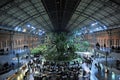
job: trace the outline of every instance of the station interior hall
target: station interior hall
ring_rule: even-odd
[[[0,0],[0,80],[120,80],[120,0]]]

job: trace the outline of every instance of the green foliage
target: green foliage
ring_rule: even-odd
[[[90,46],[88,42],[86,41],[81,41],[83,42],[77,43],[75,44],[76,50],[82,52],[87,51]]]
[[[39,48],[33,48],[35,49],[31,49],[31,54],[36,55],[41,54],[41,50],[40,52]]]
[[[43,55],[47,50],[47,46],[44,44],[40,45],[38,47],[31,49],[31,54],[36,55]]]
[[[69,41],[68,38],[67,34],[65,33],[58,33],[60,34],[54,33],[53,35],[52,33],[52,37],[50,34],[49,40],[51,40],[46,42],[49,42],[48,49],[44,56],[47,60],[58,61],[68,61],[74,59],[76,56],[77,55],[73,52],[75,52],[75,48],[74,44]]]
[[[47,51],[47,46],[44,44],[38,46],[39,50],[43,53]]]
[[[78,51],[84,51],[88,49],[89,45],[90,44],[86,41],[84,41],[79,44],[76,43],[75,45],[75,43],[73,39],[74,38],[67,37],[69,36],[65,33],[61,33],[57,34],[58,33],[52,33],[54,34],[49,34],[47,35],[45,43],[39,46],[38,47],[31,50],[31,53],[35,55],[38,54],[36,55],[40,55],[44,56],[45,59],[48,60],[59,62],[60,61],[70,61],[76,58],[77,58],[77,54],[75,53],[76,49]]]

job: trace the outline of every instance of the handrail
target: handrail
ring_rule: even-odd
[[[13,74],[9,77],[8,76],[7,80],[12,80],[16,78],[21,72],[23,70],[28,67],[25,66],[27,65],[24,65],[21,67],[20,68],[17,72]]]
[[[12,66],[8,66],[4,68],[3,67],[1,72],[0,70],[0,74],[2,74],[6,73],[12,69]]]
[[[20,73],[19,71],[15,73],[6,80],[12,80],[17,77]]]
[[[120,53],[120,50],[112,49],[112,52]]]

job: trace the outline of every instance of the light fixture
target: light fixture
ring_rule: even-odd
[[[32,29],[34,29],[36,28],[32,26]]]
[[[102,27],[105,29],[107,29],[107,27],[105,26]]]
[[[16,31],[17,31],[19,27],[20,26],[18,26],[13,29]]]
[[[22,31],[22,28],[18,28],[17,32],[18,31]]]
[[[28,27],[30,27],[29,23],[27,26]]]
[[[23,32],[26,32],[26,29],[23,29]]]
[[[98,24],[97,22],[93,23],[92,22],[91,26],[94,26]]]

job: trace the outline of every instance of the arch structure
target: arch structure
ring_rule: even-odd
[[[76,1],[70,0],[65,0],[65,4],[62,0],[53,0],[49,1],[45,0],[1,0],[0,3],[0,28],[3,29],[11,30],[16,31],[30,33],[38,35],[41,35],[49,31],[54,31],[55,29],[62,29],[60,28],[58,27],[62,27],[63,32],[64,31],[68,30],[67,31],[71,32],[75,30],[80,30],[80,32],[79,34],[91,33],[97,31],[109,29],[118,28],[120,27],[120,1],[118,0],[74,0]],[[54,12],[55,16],[56,17],[52,17]],[[76,8],[73,7],[75,7],[75,3],[77,4]],[[52,11],[52,8],[54,8],[55,11]],[[55,6],[52,5],[54,2]],[[45,3],[45,2],[49,2],[50,3]],[[66,15],[67,19],[65,17]],[[61,23],[59,22],[60,20],[61,22]],[[55,26],[58,25],[60,26]]]

